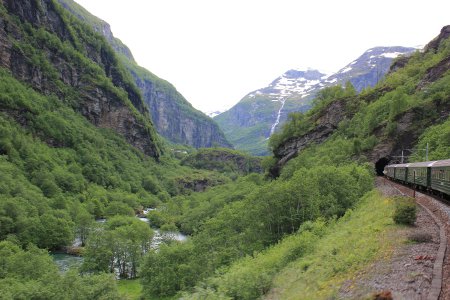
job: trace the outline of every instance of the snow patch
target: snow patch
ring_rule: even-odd
[[[404,53],[396,52],[391,52],[389,53],[384,53],[380,55],[387,58],[395,58],[403,54]]]
[[[333,83],[337,82],[337,78],[335,78],[331,80],[327,80],[328,83]]]
[[[339,73],[345,73],[353,69],[351,68],[353,67],[348,66],[350,67],[347,67],[340,71]]]
[[[206,115],[210,117],[211,118],[213,118],[218,115],[224,112],[225,111],[209,111],[211,112],[206,112]]]

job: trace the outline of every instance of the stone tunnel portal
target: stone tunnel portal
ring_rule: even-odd
[[[381,157],[375,164],[375,169],[377,176],[383,176],[384,174],[383,172],[386,165],[388,165],[390,161],[388,158],[384,157]]]

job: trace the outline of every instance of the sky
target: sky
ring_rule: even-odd
[[[131,50],[138,64],[173,84],[182,95],[196,108],[204,112],[229,109],[250,92],[266,86],[287,70],[312,68],[329,73],[337,71],[358,57],[367,49],[377,46],[423,46],[439,34],[441,27],[450,24],[450,0],[376,0],[370,1],[358,0],[181,0],[75,0],[93,14],[109,23],[114,36],[123,41]]]

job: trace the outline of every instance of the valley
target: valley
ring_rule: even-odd
[[[429,227],[431,239],[414,239],[404,232],[413,233],[430,220],[411,197],[399,196],[380,183],[383,167],[397,160],[403,149],[409,149],[408,162],[448,159],[450,154],[450,26],[446,26],[420,51],[404,47],[373,48],[335,74],[327,76],[315,70],[289,70],[266,87],[250,93],[233,108],[211,119],[195,109],[171,84],[138,65],[127,46],[113,36],[107,23],[95,17],[71,0],[3,0],[0,6],[0,299],[328,299],[332,298],[373,299],[381,292],[406,294],[386,282],[356,281],[357,277],[399,249],[435,249],[438,239],[434,227]],[[420,295],[429,293],[429,283],[398,268],[393,273],[406,276],[398,287],[414,287]],[[429,277],[430,269],[414,264],[414,271]],[[60,257],[69,248],[78,256]],[[420,151],[429,145],[428,154]],[[409,54],[393,60],[401,53]]]

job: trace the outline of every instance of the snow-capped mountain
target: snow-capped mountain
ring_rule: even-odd
[[[293,69],[286,72],[277,78],[266,87],[249,93],[238,103],[227,111],[214,117],[229,141],[231,141],[237,149],[244,150],[256,155],[264,155],[268,153],[267,146],[267,140],[287,119],[288,114],[295,111],[305,111],[309,109],[313,98],[320,89],[338,84],[344,85],[349,80],[358,92],[367,87],[374,86],[388,71],[393,59],[399,56],[413,52],[416,48],[398,47],[376,47],[368,50],[361,56],[344,67],[334,74],[328,75],[313,69],[301,70]]]
[[[417,49],[415,48],[402,47],[399,46],[395,47],[377,47],[369,49],[358,58],[344,67],[334,74],[325,79],[326,84],[333,84],[339,83],[343,84],[347,81],[350,81],[356,89],[358,91],[370,86],[374,86],[389,70],[393,59],[399,56],[411,53]]]
[[[293,69],[286,72],[273,81],[270,85],[265,88],[256,91],[247,95],[246,97],[253,98],[259,95],[265,95],[273,97],[275,99],[281,99],[292,96],[301,96],[305,97],[309,95],[317,86],[325,75],[316,70],[312,69],[302,70],[297,70]]]

